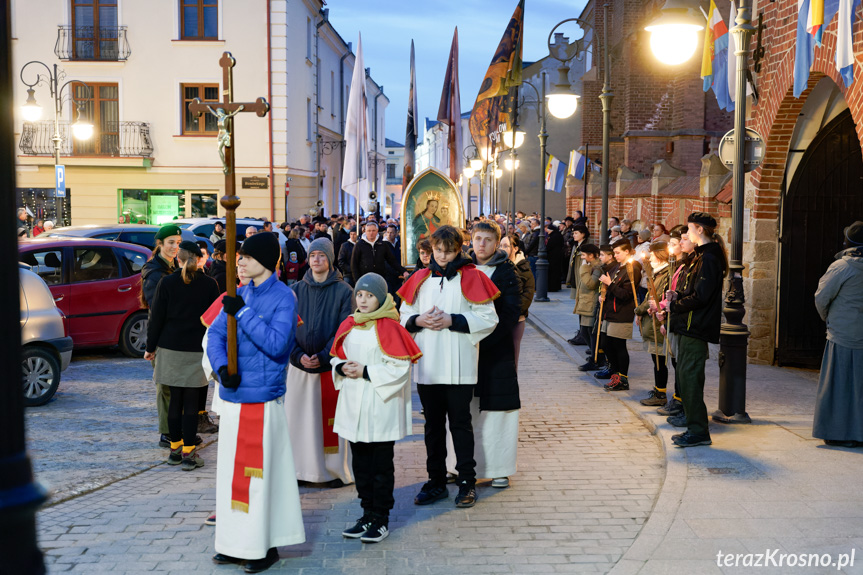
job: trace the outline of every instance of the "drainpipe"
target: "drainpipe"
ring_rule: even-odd
[[[275,220],[275,196],[274,173],[273,144],[273,112],[267,113],[268,123],[269,172],[270,217],[270,221]],[[267,0],[267,16],[266,20],[267,30],[267,52],[268,102],[272,103],[272,63],[271,40],[271,0]],[[287,211],[284,219],[287,220]]]
[[[352,43],[348,42],[347,47],[347,51],[340,59],[339,67],[340,71],[340,81],[339,85],[340,101],[340,133],[344,142],[345,120],[345,104],[344,99],[345,95],[344,84],[344,62],[347,57],[352,54]],[[341,160],[339,172],[340,176],[339,189],[340,200],[339,205],[340,212],[345,211],[344,193],[341,188],[341,176],[345,158],[345,152],[344,145],[340,145],[340,158]]]
[[[320,164],[321,156],[319,115],[321,107],[320,104],[320,69],[319,46],[320,30],[322,26],[328,22],[328,17],[329,9],[320,9],[321,20],[316,24],[315,45],[315,151],[315,169],[317,173],[317,183],[319,190],[319,199],[323,199],[324,192],[321,188],[321,176],[322,172]]]

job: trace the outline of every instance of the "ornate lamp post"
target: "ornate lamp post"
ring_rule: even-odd
[[[745,142],[747,106],[747,75],[750,39],[755,29],[751,23],[751,0],[738,0],[736,26],[731,30],[736,42],[737,69],[734,126],[735,156],[732,168],[732,233],[729,284],[723,311],[726,320],[721,329],[719,362],[720,370],[719,409],[711,415],[715,421],[726,423],[751,423],[745,408],[746,386],[746,366],[749,331],[743,320],[745,314],[742,272],[744,181],[746,170],[745,159],[746,149]],[[662,15],[644,29],[652,33],[651,46],[658,59],[669,64],[681,63],[694,53],[698,42],[697,33],[704,25],[685,0],[667,0],[662,10]]]
[[[60,152],[63,139],[60,133],[60,118],[66,98],[76,104],[77,110],[77,117],[72,127],[72,135],[79,140],[88,140],[93,136],[94,126],[84,116],[84,102],[75,102],[74,96],[68,93],[64,96],[63,91],[73,83],[84,86],[88,92],[88,98],[92,98],[92,88],[84,83],[73,80],[66,81],[62,86],[58,85],[66,76],[65,72],[55,64],[51,67],[40,61],[32,61],[25,64],[20,71],[20,79],[27,87],[27,99],[21,110],[24,119],[28,122],[35,122],[40,119],[42,112],[41,106],[36,102],[34,86],[45,84],[49,87],[50,95],[54,103],[54,133],[52,139],[54,146],[54,159],[55,167],[60,164]],[[32,65],[40,65],[45,68],[46,74],[38,73],[34,82],[27,82],[24,75],[27,68]],[[61,199],[55,194],[55,216],[59,223],[61,212]]]

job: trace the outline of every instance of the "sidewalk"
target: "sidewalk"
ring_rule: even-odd
[[[425,452],[420,404],[414,392],[414,434],[396,444],[396,506],[391,517],[391,536],[379,544],[369,545],[343,539],[340,533],[361,514],[353,485],[338,489],[300,488],[307,542],[302,545],[280,548],[281,562],[269,572],[315,575],[345,573],[356,575],[396,575],[470,573],[607,573],[623,558],[643,529],[660,492],[665,471],[663,449],[641,420],[615,397],[588,383],[588,378],[574,378],[572,362],[529,326],[522,346],[519,469],[509,489],[492,489],[487,480],[478,486],[479,500],[473,509],[454,508],[455,488],[450,488],[450,499],[425,507],[414,506],[412,499],[425,479]],[[42,510],[38,517],[41,543],[50,572],[171,573],[243,573],[238,567],[212,565],[214,530],[202,522],[214,508],[216,449],[212,446],[201,451],[207,466],[190,473],[162,464],[121,481]],[[105,402],[123,401],[119,396],[106,396]]]
[[[652,363],[639,340],[629,343],[631,391],[610,393],[645,422],[661,440],[667,459],[666,475],[658,501],[637,539],[611,571],[615,575],[670,573],[693,575],[704,573],[752,573],[753,567],[717,567],[717,553],[756,554],[779,550],[777,555],[811,553],[830,554],[835,562],[840,554],[856,551],[854,567],[775,567],[756,568],[757,573],[863,573],[863,491],[859,490],[863,473],[863,450],[831,448],[811,436],[818,373],[767,366],[748,365],[747,409],[753,424],[732,426],[710,422],[713,446],[681,449],[672,446],[671,435],[678,432],[652,409],[638,403],[653,386]],[[577,365],[586,361],[587,348],[567,344],[577,328],[577,317],[572,314],[573,302],[565,291],[550,295],[552,302],[532,304],[529,321]],[[705,399],[709,413],[717,408],[718,368],[714,360],[708,362]],[[597,388],[604,383],[590,377]]]

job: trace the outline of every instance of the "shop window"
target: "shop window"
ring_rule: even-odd
[[[180,0],[181,40],[218,40],[218,0]]]
[[[219,103],[219,84],[181,84],[181,90],[183,117],[183,135],[214,135],[218,133],[217,119],[213,114],[207,113],[197,116],[189,111],[189,106],[197,97],[204,103]]]
[[[181,190],[155,190],[127,189],[118,191],[118,223],[149,224],[162,225],[178,218],[185,217],[186,211],[185,192]]]
[[[65,197],[61,198],[56,197],[54,188],[16,188],[16,208],[26,208],[32,216],[28,216],[28,225],[31,230],[37,220],[52,221],[56,227],[71,225],[71,188],[67,188]]]

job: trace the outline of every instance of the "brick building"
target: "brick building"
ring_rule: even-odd
[[[837,19],[824,29],[823,46],[816,47],[807,88],[798,100],[793,93],[798,6],[797,0],[758,1],[752,11],[753,23],[763,17],[762,44],[765,53],[757,68],[751,63],[760,99],[749,99],[748,124],[767,141],[763,163],[746,178],[744,214],[744,280],[747,314],[744,321],[750,326],[749,358],[751,362],[819,367],[826,331],[814,308],[813,297],[819,279],[842,246],[843,227],[863,217],[863,153],[861,149],[863,106],[861,55],[863,51],[863,9],[857,8],[853,28],[856,81],[847,89],[835,69]],[[674,69],[665,68],[650,55],[649,40],[642,27],[656,14],[661,2],[610,1],[610,33],[613,100],[609,214],[648,223],[658,221],[668,225],[682,221],[695,208],[715,214],[720,223],[720,233],[730,238],[731,176],[715,155],[719,137],[732,126],[732,114],[719,110],[714,95],[701,90],[699,50],[690,61]],[[601,50],[603,11],[590,2],[581,17],[594,25],[597,50],[594,67],[584,76],[584,141],[590,144],[590,157],[599,160],[603,119],[598,99],[602,86]],[[601,178],[595,174],[592,181],[570,180],[567,186],[567,208],[570,213],[582,206],[586,187],[588,215],[595,224],[599,216]],[[729,1],[716,2],[727,22]],[[758,47],[755,34],[750,49]]]

